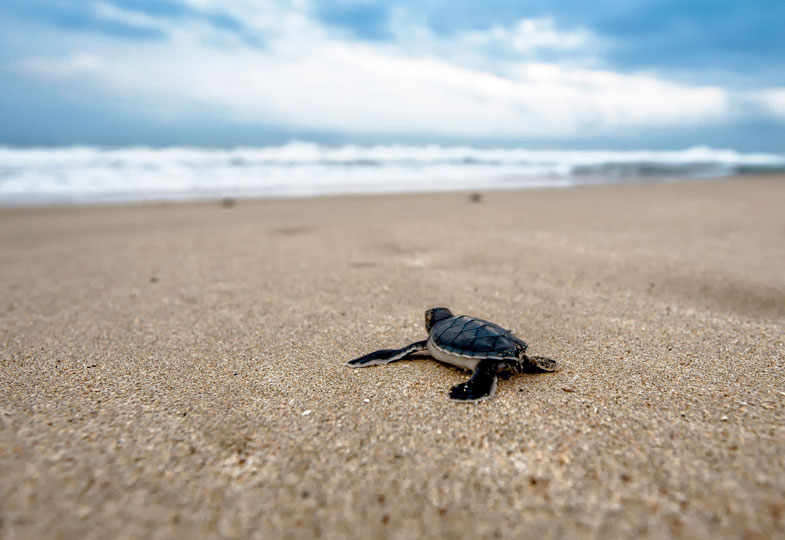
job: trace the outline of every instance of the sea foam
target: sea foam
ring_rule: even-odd
[[[86,147],[32,148],[0,147],[0,205],[144,201],[149,200],[186,200],[223,197],[281,197],[338,194],[507,189],[539,187],[563,187],[581,184],[725,176],[749,172],[785,170],[785,155],[738,152],[701,147],[677,151],[626,151],[532,150],[520,148],[482,148],[467,146],[346,145],[330,146],[299,142],[279,146],[214,149],[180,147],[158,148],[137,147],[117,148]]]

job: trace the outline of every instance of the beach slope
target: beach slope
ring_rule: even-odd
[[[223,536],[249,538],[492,538],[781,536],[785,526],[785,177],[762,177],[714,181],[488,193],[475,203],[465,194],[242,201],[227,207],[216,203],[0,210],[0,538],[158,538]],[[516,330],[534,354],[552,357],[563,365],[559,373],[516,376],[500,382],[495,399],[472,406],[448,401],[446,392],[468,375],[423,358],[355,371],[344,362],[376,349],[400,347],[424,337],[423,312],[433,305],[484,318]]]

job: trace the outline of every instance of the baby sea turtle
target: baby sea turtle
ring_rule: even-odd
[[[496,390],[499,370],[511,370],[517,372],[550,372],[558,369],[555,360],[543,357],[530,357],[525,354],[528,345],[508,330],[488,321],[464,315],[456,316],[446,307],[428,309],[425,314],[425,327],[429,335],[428,340],[418,341],[400,349],[380,350],[350,361],[346,365],[350,367],[365,367],[384,364],[399,360],[412,353],[426,351],[437,360],[472,372],[471,379],[450,389],[450,399],[463,402],[477,402],[492,398]]]

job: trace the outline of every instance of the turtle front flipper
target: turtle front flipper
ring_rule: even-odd
[[[497,374],[497,370],[499,365],[497,361],[486,359],[479,362],[474,371],[470,380],[455,386],[450,391],[450,399],[454,401],[467,402],[477,402],[489,399],[495,394],[498,379]]]
[[[521,370],[528,373],[549,372],[553,372],[559,370],[559,365],[557,361],[543,356],[530,356],[524,355],[521,359]]]
[[[366,367],[376,365],[382,365],[399,360],[410,354],[422,351],[427,349],[427,341],[419,341],[400,349],[381,350],[373,352],[359,358],[347,362],[346,365],[350,367]]]

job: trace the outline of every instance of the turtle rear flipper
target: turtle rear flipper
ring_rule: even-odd
[[[523,372],[531,373],[546,372],[553,372],[558,370],[559,366],[558,362],[550,358],[539,356],[527,356],[525,354],[521,360],[521,368]]]
[[[427,349],[427,341],[419,341],[400,349],[381,350],[373,352],[361,357],[347,362],[346,365],[350,367],[366,367],[385,364],[399,360],[410,354],[422,351]]]
[[[493,360],[487,359],[479,362],[476,367],[470,380],[455,386],[450,391],[450,399],[454,401],[467,402],[477,402],[486,400],[492,398],[496,391],[498,379],[497,375],[498,363]]]

